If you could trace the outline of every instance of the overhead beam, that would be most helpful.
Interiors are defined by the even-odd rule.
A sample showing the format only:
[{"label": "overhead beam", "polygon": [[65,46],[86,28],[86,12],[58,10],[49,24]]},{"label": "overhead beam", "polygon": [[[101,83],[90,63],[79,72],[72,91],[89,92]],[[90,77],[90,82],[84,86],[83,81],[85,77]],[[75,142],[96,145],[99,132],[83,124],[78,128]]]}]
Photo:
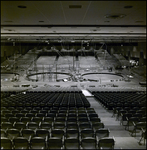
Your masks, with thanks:
[{"label": "overhead beam", "polygon": [[10,24],[12,25],[4,24],[0,26],[3,27],[49,27],[47,28],[56,27],[98,27],[96,28],[103,27],[146,27],[146,25],[88,25],[90,24],[84,25],[80,25],[76,24],[78,25],[74,24],[76,25],[71,24],[65,25],[55,25],[57,24],[51,25],[16,25]]}]

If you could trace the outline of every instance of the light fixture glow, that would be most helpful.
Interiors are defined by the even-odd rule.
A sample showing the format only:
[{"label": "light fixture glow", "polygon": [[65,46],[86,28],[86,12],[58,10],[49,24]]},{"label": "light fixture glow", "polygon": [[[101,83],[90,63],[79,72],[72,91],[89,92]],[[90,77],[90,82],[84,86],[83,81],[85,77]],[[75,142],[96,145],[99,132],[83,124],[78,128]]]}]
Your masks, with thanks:
[{"label": "light fixture glow", "polygon": [[121,14],[107,14],[109,15],[105,15],[105,18],[115,19],[119,19],[125,17],[127,15]]}]

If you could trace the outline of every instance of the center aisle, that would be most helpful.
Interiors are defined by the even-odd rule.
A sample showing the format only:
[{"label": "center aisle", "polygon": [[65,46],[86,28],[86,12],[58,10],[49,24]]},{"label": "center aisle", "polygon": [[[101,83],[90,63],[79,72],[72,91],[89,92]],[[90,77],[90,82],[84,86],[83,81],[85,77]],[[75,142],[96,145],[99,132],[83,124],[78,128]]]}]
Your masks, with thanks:
[{"label": "center aisle", "polygon": [[144,145],[139,145],[138,142],[139,139],[135,138],[136,137],[131,137],[131,134],[130,136],[129,131],[126,131],[123,126],[120,125],[120,121],[116,121],[116,117],[112,117],[112,112],[109,111],[102,107],[102,106],[93,96],[89,97],[91,96],[86,96],[87,100],[90,102],[92,109],[93,107],[101,120],[101,122],[103,122],[105,126],[106,129],[107,127],[110,131],[110,135],[108,136],[113,137],[114,137],[116,142],[115,143],[115,149],[119,148],[126,149],[146,149],[146,146]]}]

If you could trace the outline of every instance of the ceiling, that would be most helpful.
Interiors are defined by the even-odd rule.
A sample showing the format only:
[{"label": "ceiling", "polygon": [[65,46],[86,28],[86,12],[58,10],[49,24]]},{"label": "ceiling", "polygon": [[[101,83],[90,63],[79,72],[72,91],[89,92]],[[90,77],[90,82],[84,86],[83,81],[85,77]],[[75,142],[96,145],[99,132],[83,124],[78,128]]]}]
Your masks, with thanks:
[{"label": "ceiling", "polygon": [[78,41],[87,40],[91,40],[99,42],[105,41],[106,42],[110,42],[115,40],[117,42],[130,40],[139,42],[146,41],[146,1],[101,1],[96,1],[1,1],[1,41],[5,41],[9,39],[23,41],[34,41],[38,42],[38,40],[43,41],[47,40],[54,41],[69,41],[73,40]]}]

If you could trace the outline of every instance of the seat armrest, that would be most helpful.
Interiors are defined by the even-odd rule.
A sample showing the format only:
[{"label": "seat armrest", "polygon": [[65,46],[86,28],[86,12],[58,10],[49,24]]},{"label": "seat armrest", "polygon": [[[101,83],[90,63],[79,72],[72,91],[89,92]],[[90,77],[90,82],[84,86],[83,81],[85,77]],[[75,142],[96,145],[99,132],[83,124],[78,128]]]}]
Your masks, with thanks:
[{"label": "seat armrest", "polygon": [[133,126],[136,126],[135,122],[133,120],[132,124],[133,122]]},{"label": "seat armrest", "polygon": [[123,116],[123,113],[121,113],[120,116]]},{"label": "seat armrest", "polygon": [[129,121],[129,119],[130,118],[126,117],[126,120]]},{"label": "seat armrest", "polygon": [[64,144],[61,148],[61,149],[65,149]]},{"label": "seat armrest", "polygon": [[84,150],[83,149],[83,148],[80,144],[80,149]]},{"label": "seat armrest", "polygon": [[142,127],[141,129],[144,134],[145,132],[145,131]]}]

